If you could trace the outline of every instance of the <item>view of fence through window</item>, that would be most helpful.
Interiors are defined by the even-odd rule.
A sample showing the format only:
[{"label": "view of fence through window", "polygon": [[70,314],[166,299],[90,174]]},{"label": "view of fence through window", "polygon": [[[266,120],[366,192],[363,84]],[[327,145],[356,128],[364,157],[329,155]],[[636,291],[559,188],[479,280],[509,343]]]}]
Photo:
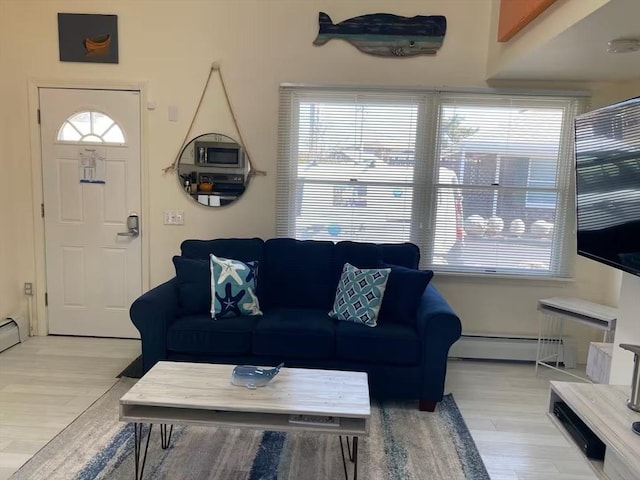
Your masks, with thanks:
[{"label": "view of fence through window", "polygon": [[466,97],[462,94],[443,95],[434,101],[426,96],[406,94],[402,96],[326,95],[302,95],[292,111],[289,175],[295,192],[288,192],[296,207],[287,214],[288,234],[302,239],[345,240],[380,242],[414,242],[420,246],[424,265],[446,270],[486,273],[500,272],[517,274],[566,276],[566,263],[563,258],[565,220],[569,196],[569,181],[572,168],[571,141],[573,113],[568,99],[505,98],[488,95]]},{"label": "view of fence through window", "polygon": [[[524,108],[520,106],[511,107],[443,105],[441,111],[442,124],[445,128],[439,132],[440,145],[439,166],[453,171],[457,178],[464,234],[464,241],[453,257],[449,255],[433,261],[451,263],[473,269],[490,270],[516,269],[549,271],[554,260],[554,230],[558,222],[558,160],[564,113],[562,108]],[[565,218],[560,218],[561,227]]]}]

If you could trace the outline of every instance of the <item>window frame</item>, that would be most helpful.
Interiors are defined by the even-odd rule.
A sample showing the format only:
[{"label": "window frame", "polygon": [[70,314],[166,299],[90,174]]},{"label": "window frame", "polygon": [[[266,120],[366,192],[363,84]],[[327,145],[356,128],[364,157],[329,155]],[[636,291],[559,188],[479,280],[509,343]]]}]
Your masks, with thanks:
[{"label": "window frame", "polygon": [[[127,143],[125,131],[115,119],[103,111],[97,110],[81,110],[73,113],[64,120],[58,130],[56,137],[56,143],[63,144],[94,145],[125,146]],[[96,123],[95,114],[98,114],[110,120],[111,124],[100,134],[96,133]],[[83,133],[78,127],[76,118],[84,114],[89,115],[89,133]],[[79,135],[79,139],[69,140],[61,138],[64,134],[63,133],[67,126],[74,130]],[[122,138],[122,141],[112,141],[105,138],[111,130],[117,131]]]},{"label": "window frame", "polygon": [[[282,237],[295,236],[296,217],[302,202],[297,202],[297,197],[302,195],[300,187],[299,164],[290,159],[299,158],[300,104],[304,101],[326,102],[330,98],[344,98],[356,94],[364,100],[369,96],[378,103],[378,93],[391,99],[400,99],[415,98],[417,109],[416,136],[413,181],[404,185],[413,190],[408,241],[417,244],[422,252],[421,266],[445,273],[460,275],[505,277],[509,278],[570,279],[572,274],[573,258],[571,251],[574,242],[567,235],[573,228],[574,220],[571,216],[573,201],[573,119],[586,108],[585,92],[523,92],[471,90],[397,89],[380,87],[309,86],[286,84],[281,86],[279,126],[278,171],[276,201],[276,235]],[[523,191],[526,203],[531,192],[556,193],[556,215],[563,215],[560,228],[555,228],[551,240],[549,270],[532,272],[514,268],[496,270],[484,268],[474,269],[458,265],[451,267],[427,262],[435,255],[435,231],[437,198],[442,189],[452,188],[450,183],[440,183],[438,178],[441,165],[441,143],[439,139],[443,108],[451,98],[464,98],[467,93],[471,99],[480,99],[479,106],[504,105],[504,98],[531,108],[531,100],[538,106],[549,105],[556,109],[563,101],[562,122],[558,145],[555,187],[531,185],[531,161],[528,167],[526,186],[484,186],[460,183],[455,188],[461,192],[468,189],[492,189],[497,193]],[[370,183],[358,181],[358,188],[370,189]],[[342,188],[350,188],[346,182]],[[332,188],[335,195],[336,184]]]}]

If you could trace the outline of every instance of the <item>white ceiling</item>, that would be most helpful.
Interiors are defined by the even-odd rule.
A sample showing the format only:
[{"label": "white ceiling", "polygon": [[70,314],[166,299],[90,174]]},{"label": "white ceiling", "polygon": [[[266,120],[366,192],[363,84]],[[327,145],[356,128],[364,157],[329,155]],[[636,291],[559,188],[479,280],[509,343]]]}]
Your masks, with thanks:
[{"label": "white ceiling", "polygon": [[548,42],[502,68],[491,79],[586,81],[607,81],[640,80],[640,52],[617,54],[607,53],[607,45],[610,40],[621,38],[640,38],[640,0],[610,0],[612,1],[572,26]]}]

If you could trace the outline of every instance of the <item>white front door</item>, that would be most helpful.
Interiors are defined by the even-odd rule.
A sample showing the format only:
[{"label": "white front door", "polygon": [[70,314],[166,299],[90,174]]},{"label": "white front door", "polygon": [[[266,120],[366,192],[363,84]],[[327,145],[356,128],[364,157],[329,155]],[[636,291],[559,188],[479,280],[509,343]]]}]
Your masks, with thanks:
[{"label": "white front door", "polygon": [[141,209],[140,98],[140,91],[51,88],[39,88],[39,97],[44,209],[48,331],[52,334],[140,338],[129,317],[129,307],[142,291],[141,237],[131,234],[126,221],[134,222]]}]

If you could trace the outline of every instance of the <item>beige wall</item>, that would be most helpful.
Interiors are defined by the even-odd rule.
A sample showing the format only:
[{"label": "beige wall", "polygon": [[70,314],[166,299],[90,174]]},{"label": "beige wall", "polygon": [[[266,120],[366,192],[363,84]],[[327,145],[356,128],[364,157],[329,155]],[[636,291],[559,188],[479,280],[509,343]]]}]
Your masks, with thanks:
[{"label": "beige wall", "polygon": [[[610,383],[615,384],[630,384],[633,368],[633,354],[618,347],[619,343],[640,344],[640,278],[611,268],[613,280],[610,284],[610,290],[608,295],[612,304],[618,305],[618,316],[614,348],[612,361]],[[629,98],[640,96],[640,80],[612,83],[599,83],[593,85],[593,104],[594,108]]]},{"label": "beige wall", "polygon": [[[575,296],[599,303],[616,306],[619,299],[621,273],[615,269],[575,255],[574,281],[562,283],[557,282],[523,281],[483,278],[472,279],[461,277],[436,277],[435,282],[463,320],[464,330],[469,333],[490,333],[531,334],[536,332],[537,322],[536,303],[537,299],[552,296]],[[640,95],[640,80],[636,81],[593,84],[592,108]],[[584,358],[587,346],[586,339],[597,339],[600,335],[585,327],[571,326],[573,334],[578,339],[578,352],[580,357]],[[572,247],[575,251],[575,242]]]},{"label": "beige wall", "polygon": [[496,41],[498,29],[497,20],[499,16],[500,0],[491,0],[493,8],[488,57],[488,78],[492,77],[503,68],[522,56],[538,48],[565,30],[611,1],[612,0],[557,0],[508,42],[501,43]]},{"label": "beige wall", "polygon": [[[5,87],[4,76],[0,74],[0,168],[2,168],[2,174],[0,174],[0,215],[5,219],[9,216],[10,212],[9,202],[10,196],[7,190],[9,184],[8,177],[8,159],[6,130],[8,115],[4,112],[7,102],[7,96]],[[6,235],[9,230],[6,220],[0,224],[0,318],[6,316],[8,309],[7,303],[9,296],[9,284],[11,277],[9,274],[8,253],[11,244]],[[0,35],[0,72],[7,71],[4,60],[5,56],[1,34]],[[0,2],[0,31],[3,29],[5,15],[3,11],[3,6]]]},{"label": "beige wall", "polygon": [[[19,265],[17,260],[20,255],[25,258],[31,255],[29,251],[20,247],[18,241],[18,229],[22,229],[23,234],[29,234],[30,228],[24,228],[24,223],[18,224],[20,220],[17,211],[22,200],[30,196],[30,190],[20,194],[20,184],[28,181],[29,170],[22,172],[23,178],[15,178],[17,162],[14,153],[16,147],[14,143],[9,141],[14,130],[11,119],[17,106],[10,102],[11,94],[8,87],[9,83],[6,74],[10,69],[8,60],[9,56],[9,47],[4,40],[3,33],[0,33],[0,188],[0,215],[2,219],[0,223],[0,318],[22,311],[27,307],[20,305],[21,298]],[[0,2],[0,32],[4,32],[8,21],[5,3]],[[23,149],[28,145],[22,145]]]},{"label": "beige wall", "polygon": [[[72,82],[144,82],[147,98],[158,106],[154,111],[144,110],[144,167],[148,177],[146,231],[150,247],[149,285],[155,285],[172,276],[171,256],[178,252],[180,241],[189,238],[211,238],[227,236],[251,236],[272,237],[275,233],[275,173],[278,113],[278,84],[285,82],[307,83],[484,87],[490,39],[492,2],[488,0],[462,0],[404,1],[393,5],[394,14],[446,14],[449,32],[437,57],[386,59],[364,55],[345,42],[334,40],[319,48],[311,44],[317,32],[317,11],[327,11],[335,22],[366,12],[389,11],[388,1],[368,0],[364,9],[361,2],[327,1],[196,0],[184,1],[74,1],[0,0],[0,44],[7,53],[2,69],[12,127],[0,153],[12,185],[9,200],[17,234],[6,247],[13,252],[10,259],[0,256],[0,262],[12,262],[16,266],[9,279],[0,284],[0,309],[19,303],[20,293],[11,288],[37,276],[33,242],[33,211],[30,164],[33,153],[29,151],[28,81],[42,80]],[[212,210],[192,204],[177,187],[175,176],[162,174],[161,169],[171,163],[178,152],[212,61],[220,61],[243,134],[258,169],[266,170],[269,176],[255,178],[245,196],[231,208]],[[537,330],[536,299],[554,295],[574,295],[597,301],[609,300],[610,270],[587,260],[577,260],[575,282],[539,282],[438,276],[435,282],[462,318],[465,331],[534,334]],[[119,15],[120,59],[119,65],[95,65],[58,62],[56,12],[111,13]],[[193,135],[212,130],[236,136],[217,80],[205,100],[205,107]],[[184,209],[185,226],[162,226],[163,209]],[[177,105],[181,117],[177,123],[167,121],[168,106]],[[590,332],[578,331],[578,336],[590,338]]]},{"label": "beige wall", "polygon": [[[591,88],[592,92],[592,107],[596,108],[637,96],[640,96],[640,79],[635,80],[616,82],[600,82],[592,84]],[[634,61],[633,56],[628,61]],[[635,59],[637,62],[637,55]]]},{"label": "beige wall", "polygon": [[[224,236],[273,236],[275,232],[275,174],[279,84],[283,82],[477,86],[484,86],[490,3],[476,0],[433,1],[427,9],[423,1],[406,1],[394,8],[394,13],[412,15],[417,12],[445,14],[450,21],[449,33],[439,56],[431,58],[385,59],[364,55],[345,42],[335,40],[320,48],[312,45],[318,29],[318,10],[326,10],[336,22],[363,13],[358,2],[327,1],[321,2],[243,0],[161,1],[113,1],[108,3],[93,1],[0,0],[3,10],[0,42],[5,50],[3,79],[9,92],[7,100],[12,122],[8,144],[2,147],[3,154],[14,151],[8,169],[17,195],[11,203],[21,236],[11,244],[18,270],[11,281],[20,285],[34,278],[36,268],[32,238],[34,204],[32,195],[30,166],[29,81],[94,82],[144,82],[147,98],[158,106],[155,111],[144,111],[144,164],[148,175],[146,231],[150,244],[149,285],[155,285],[172,275],[171,255],[177,252],[181,241],[187,238],[210,238]],[[231,208],[212,210],[191,203],[176,186],[175,176],[162,174],[161,169],[173,162],[186,132],[212,60],[221,63],[231,98],[256,168],[268,171],[268,176],[254,179],[246,195]],[[114,65],[67,63],[58,61],[56,13],[60,12],[111,13],[119,15],[120,64]],[[215,130],[235,136],[218,81],[214,81],[193,134]],[[161,225],[163,209],[185,209],[185,226]],[[388,1],[368,1],[366,11],[387,11]],[[168,122],[167,110],[170,105],[179,107],[179,122]],[[2,297],[16,296],[3,287]],[[469,42],[472,37],[482,41]]]},{"label": "beige wall", "polygon": [[[616,102],[635,97],[640,95],[640,79],[636,80],[619,82],[599,82],[591,85],[592,96],[591,103],[594,109],[600,107]],[[613,305],[617,305],[619,301],[620,289],[622,277],[622,272],[618,270],[611,268],[612,281],[607,284],[608,290],[606,294],[606,303]]]}]

